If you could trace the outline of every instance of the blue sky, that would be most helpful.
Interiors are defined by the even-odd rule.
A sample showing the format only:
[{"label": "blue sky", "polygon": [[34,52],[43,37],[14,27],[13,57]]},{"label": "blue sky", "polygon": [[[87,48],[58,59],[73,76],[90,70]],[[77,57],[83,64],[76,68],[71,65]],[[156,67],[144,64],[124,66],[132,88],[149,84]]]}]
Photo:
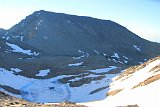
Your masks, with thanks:
[{"label": "blue sky", "polygon": [[17,23],[28,15],[38,10],[44,10],[64,13],[77,15],[84,16],[89,16],[101,19],[111,20],[116,22],[126,27],[133,32],[137,34],[143,38],[153,41],[160,42],[160,0],[0,0],[0,27],[2,28],[9,29],[9,28]]}]

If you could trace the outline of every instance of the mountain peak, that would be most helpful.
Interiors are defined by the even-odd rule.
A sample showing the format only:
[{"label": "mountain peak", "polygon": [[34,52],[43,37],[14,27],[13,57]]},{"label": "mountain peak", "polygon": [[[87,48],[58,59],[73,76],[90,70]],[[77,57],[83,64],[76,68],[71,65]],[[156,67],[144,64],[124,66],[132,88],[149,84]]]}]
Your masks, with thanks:
[{"label": "mountain peak", "polygon": [[[159,48],[158,44],[150,45],[150,43],[131,32],[122,26],[114,22],[106,20],[102,20],[94,18],[82,16],[69,15],[62,13],[57,13],[41,10],[39,10],[28,16],[23,20],[19,23],[11,28],[5,36],[4,38],[8,38],[14,41],[22,41],[29,45],[30,45],[45,52],[54,56],[66,56],[75,57],[80,55],[82,53],[78,50],[85,52],[85,56],[91,56],[95,55],[95,51],[102,55],[107,56],[111,61],[110,57],[113,54],[117,53],[121,56],[128,56],[130,61],[129,64],[134,65],[142,61],[146,58],[148,59],[155,56],[155,55],[159,54]],[[133,62],[130,60],[136,58]],[[123,64],[119,60],[118,64],[119,63]],[[150,50],[147,48],[150,47]],[[149,52],[154,51],[151,53]]]},{"label": "mountain peak", "polygon": [[38,10],[40,11],[35,11],[33,14],[37,15],[50,13],[55,13],[53,12],[42,10]]},{"label": "mountain peak", "polygon": [[0,27],[0,31],[5,31],[5,29],[1,28]]}]

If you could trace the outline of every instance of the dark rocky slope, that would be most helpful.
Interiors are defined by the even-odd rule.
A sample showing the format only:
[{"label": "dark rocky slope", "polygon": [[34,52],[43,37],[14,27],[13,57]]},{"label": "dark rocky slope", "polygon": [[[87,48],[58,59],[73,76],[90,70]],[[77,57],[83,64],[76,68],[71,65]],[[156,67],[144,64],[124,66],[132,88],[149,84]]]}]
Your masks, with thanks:
[{"label": "dark rocky slope", "polygon": [[[143,39],[128,30],[124,27],[116,23],[109,20],[102,20],[88,17],[69,15],[61,13],[57,13],[49,12],[41,10],[42,11],[37,11],[27,17],[19,23],[8,30],[2,37],[14,43],[19,43],[27,45],[35,48],[41,51],[41,57],[35,59],[31,59],[30,61],[22,60],[30,63],[32,69],[27,69],[29,72],[34,70],[51,68],[51,66],[54,66],[54,70],[58,75],[65,74],[63,71],[71,71],[66,73],[73,74],[76,72],[89,69],[93,69],[98,68],[107,67],[110,65],[118,66],[122,69],[126,68],[130,66],[138,64],[148,59],[156,56],[160,54],[160,46],[158,43],[154,43]],[[81,65],[86,67],[76,67],[76,70],[71,67],[67,68],[68,64],[78,63],[81,62],[85,62]],[[25,65],[22,64],[22,68],[26,71]],[[25,75],[32,77],[26,74]]]}]

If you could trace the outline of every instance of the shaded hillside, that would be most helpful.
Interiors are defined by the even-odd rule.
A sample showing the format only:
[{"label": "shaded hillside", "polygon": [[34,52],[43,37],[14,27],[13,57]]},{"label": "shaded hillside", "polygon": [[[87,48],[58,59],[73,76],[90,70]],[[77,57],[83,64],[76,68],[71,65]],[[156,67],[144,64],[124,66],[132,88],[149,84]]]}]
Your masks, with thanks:
[{"label": "shaded hillside", "polygon": [[6,34],[7,31],[1,28],[0,29],[0,37],[1,37]]},{"label": "shaded hillside", "polygon": [[[147,59],[154,57],[160,54],[159,49],[160,51],[160,44],[150,42],[143,39],[128,30],[124,27],[116,23],[109,20],[102,20],[89,17],[77,16],[60,13],[47,12],[42,10],[43,11],[38,11],[28,16],[23,20],[19,23],[8,30],[4,37],[8,38],[10,40],[21,41],[30,45],[36,48],[44,51],[48,55],[56,57],[59,56],[71,57],[79,57],[84,55],[85,58],[91,56],[103,56],[107,59],[114,60],[110,57],[115,53],[119,53],[118,54],[121,58],[119,61],[123,63],[128,62],[129,65],[134,65],[139,63],[136,62],[142,62]],[[125,55],[128,59],[122,58]],[[95,58],[95,62],[97,61]]]}]

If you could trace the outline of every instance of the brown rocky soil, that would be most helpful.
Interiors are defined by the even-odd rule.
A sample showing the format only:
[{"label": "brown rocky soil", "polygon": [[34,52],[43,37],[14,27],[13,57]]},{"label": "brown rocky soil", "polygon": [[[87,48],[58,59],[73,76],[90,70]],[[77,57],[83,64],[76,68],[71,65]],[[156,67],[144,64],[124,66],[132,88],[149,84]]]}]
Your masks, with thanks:
[{"label": "brown rocky soil", "polygon": [[149,84],[160,79],[160,74],[156,74],[158,75],[155,75],[149,78],[144,81],[139,83],[139,84],[134,86],[133,89],[139,87],[140,86],[144,86]]},{"label": "brown rocky soil", "polygon": [[[151,59],[148,61],[138,66],[139,65],[130,67],[123,72],[123,73],[118,76],[119,77],[115,79],[117,80],[120,80],[121,79],[123,80],[122,81],[132,76],[132,74],[141,69],[145,67],[152,62],[158,59],[160,59],[160,56],[157,57],[152,59]],[[156,72],[160,70],[160,66],[158,65],[154,67],[151,71],[152,71]],[[124,79],[122,79],[122,78],[123,78]]]},{"label": "brown rocky soil", "polygon": [[108,92],[106,96],[113,96],[122,91],[124,89],[119,89],[112,91]]},{"label": "brown rocky soil", "polygon": [[41,104],[33,103],[26,101],[25,100],[13,97],[10,96],[5,94],[6,93],[0,92],[0,107],[86,107],[88,106],[78,105],[77,105],[73,103],[67,103],[53,104]]}]

